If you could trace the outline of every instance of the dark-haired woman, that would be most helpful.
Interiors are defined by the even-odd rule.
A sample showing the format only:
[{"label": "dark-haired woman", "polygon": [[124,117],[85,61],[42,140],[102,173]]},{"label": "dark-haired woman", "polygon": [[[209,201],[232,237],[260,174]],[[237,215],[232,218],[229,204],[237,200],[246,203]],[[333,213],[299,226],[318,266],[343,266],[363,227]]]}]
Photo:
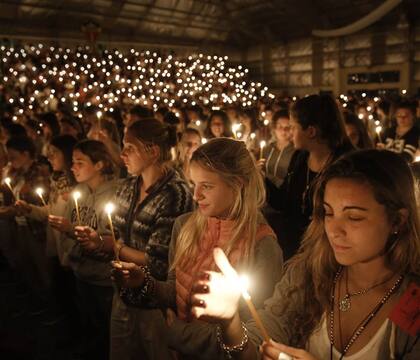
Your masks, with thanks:
[{"label": "dark-haired woman", "polygon": [[80,192],[77,210],[73,198],[69,197],[64,217],[49,215],[49,224],[54,228],[62,232],[62,241],[66,257],[76,279],[77,297],[85,324],[83,328],[86,342],[85,346],[86,358],[102,360],[108,358],[109,350],[109,328],[113,291],[110,275],[109,259],[97,250],[86,247],[84,243],[77,241],[76,234],[77,226],[87,226],[100,233],[109,232],[107,215],[105,211],[105,205],[114,196],[116,188],[115,175],[115,165],[105,145],[101,142],[94,140],[83,140],[75,145],[73,152],[73,162],[72,171],[78,184],[73,190]]},{"label": "dark-haired woman", "polygon": [[[271,340],[264,343],[260,352],[256,351],[263,339],[254,321],[250,321],[242,328],[237,306],[241,295],[237,287],[227,285],[233,275],[229,273],[229,266],[218,263],[223,273],[211,273],[208,278],[195,284],[196,295],[192,297],[193,313],[197,316],[214,317],[221,325],[220,345],[226,350],[240,349],[234,353],[235,359],[250,360],[261,358],[266,359],[337,360],[346,359],[369,360],[395,359],[414,360],[420,358],[419,328],[420,256],[420,226],[414,179],[408,165],[397,155],[389,151],[363,150],[347,154],[335,162],[321,175],[314,198],[314,216],[305,236],[299,253],[291,261],[281,281],[277,284],[272,298],[266,301],[264,310],[260,310],[259,314]],[[249,335],[244,339],[244,328]]]},{"label": "dark-haired woman", "polygon": [[272,129],[274,140],[263,149],[263,157],[257,161],[260,168],[261,167],[265,174],[266,179],[273,185],[279,188],[283,182],[287,174],[287,170],[292,156],[294,152],[294,147],[291,141],[290,121],[288,110],[282,110],[274,113],[272,119]]},{"label": "dark-haired woman", "polygon": [[367,130],[362,120],[361,120],[354,114],[350,112],[345,112],[344,114],[345,130],[347,135],[353,146],[357,149],[366,149],[373,148],[373,142],[369,135]]},{"label": "dark-haired woman", "polygon": [[204,137],[208,139],[212,138],[225,137],[233,137],[230,121],[225,112],[221,110],[214,110],[211,114],[208,120],[206,129],[204,132]]},{"label": "dark-haired woman", "polygon": [[397,104],[395,113],[396,125],[388,128],[382,136],[382,140],[386,143],[378,143],[377,148],[384,148],[397,153],[410,163],[414,161],[416,152],[419,147],[420,136],[420,132],[419,128],[415,126],[415,106],[409,102],[402,102]]},{"label": "dark-haired woman", "polygon": [[24,217],[14,205],[16,198],[35,204],[42,204],[34,190],[38,187],[42,187],[48,197],[49,189],[49,174],[48,169],[36,160],[36,152],[35,145],[29,137],[18,136],[10,138],[7,142],[6,146],[10,163],[10,167],[6,176],[10,178],[14,196],[5,185],[4,198],[8,206],[0,207],[0,217],[8,217],[8,230],[2,227],[2,246],[6,246],[10,252],[4,255],[11,256],[9,260],[12,266],[17,269],[22,278],[23,282],[30,289],[32,299],[30,304],[33,311],[45,310],[49,283],[49,279],[45,259],[45,226],[37,220]]},{"label": "dark-haired woman", "polygon": [[44,227],[46,223],[46,240],[45,253],[49,280],[48,289],[50,293],[48,305],[49,309],[49,313],[44,316],[47,324],[52,324],[58,321],[65,310],[71,317],[74,310],[73,297],[72,293],[74,281],[70,271],[64,271],[64,267],[68,265],[61,237],[61,233],[57,230],[48,225],[48,215],[51,214],[59,216],[64,216],[69,195],[75,184],[74,176],[71,172],[73,148],[77,142],[75,138],[69,135],[61,135],[52,139],[49,145],[48,154],[48,159],[53,171],[50,180],[50,191],[48,196],[44,189],[43,199],[49,204],[39,205],[39,199],[37,199],[37,204],[27,202],[23,200],[18,200],[15,205],[19,213],[23,215],[27,218],[41,222]]},{"label": "dark-haired woman", "polygon": [[[120,260],[146,267],[152,276],[159,280],[166,280],[168,269],[168,253],[173,223],[178,216],[192,210],[193,206],[192,195],[184,179],[174,170],[168,166],[171,156],[171,148],[176,145],[176,129],[153,119],[135,121],[128,126],[123,141],[124,146],[121,156],[131,176],[120,184],[116,192],[116,210],[114,218],[115,227],[121,239],[116,247]],[[111,323],[111,359],[170,359],[168,349],[159,341],[165,332],[165,320],[160,310],[139,308],[134,300],[139,296],[133,290],[128,288],[120,288],[114,295]],[[86,229],[85,233],[78,235],[81,241],[94,247],[101,243],[97,233]],[[103,236],[105,243],[103,250],[113,251],[114,247],[109,236]]]},{"label": "dark-haired woman", "polygon": [[282,212],[279,220],[281,231],[278,235],[280,242],[285,253],[285,258],[289,258],[295,254],[300,244],[300,239],[309,223],[312,213],[312,196],[314,184],[327,166],[344,153],[354,149],[345,132],[342,116],[334,99],[327,95],[311,95],[299,100],[292,106],[290,123],[293,143],[296,150],[290,162],[287,175],[280,189],[273,186],[269,187],[268,202],[273,208]]}]

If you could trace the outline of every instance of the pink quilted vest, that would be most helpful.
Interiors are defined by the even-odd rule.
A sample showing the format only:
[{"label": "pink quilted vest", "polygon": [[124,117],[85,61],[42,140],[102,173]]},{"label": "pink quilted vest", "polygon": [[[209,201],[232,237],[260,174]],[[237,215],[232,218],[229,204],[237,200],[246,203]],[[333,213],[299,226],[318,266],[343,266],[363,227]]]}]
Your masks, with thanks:
[{"label": "pink quilted vest", "polygon": [[[196,257],[176,267],[176,297],[178,318],[182,320],[189,320],[190,306],[189,302],[192,285],[201,272],[211,270],[215,270],[216,267],[213,258],[213,248],[218,247],[223,248],[226,243],[231,237],[233,230],[234,222],[230,220],[221,220],[216,218],[210,217],[207,224],[207,230],[200,243],[200,251]],[[228,259],[234,267],[244,252],[244,239],[235,246]],[[257,243],[261,239],[269,235],[276,236],[269,225],[261,223],[257,229],[256,239]]]}]

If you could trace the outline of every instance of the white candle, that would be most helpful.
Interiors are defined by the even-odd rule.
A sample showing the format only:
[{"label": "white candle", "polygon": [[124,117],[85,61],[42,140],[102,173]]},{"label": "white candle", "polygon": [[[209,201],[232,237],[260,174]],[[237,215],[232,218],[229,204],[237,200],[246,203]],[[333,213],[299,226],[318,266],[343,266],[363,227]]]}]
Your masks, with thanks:
[{"label": "white candle", "polygon": [[76,211],[78,225],[80,226],[81,224],[80,212],[79,211],[78,200],[81,196],[81,193],[78,191],[74,191],[72,195],[74,200]]},{"label": "white candle", "polygon": [[42,188],[38,187],[35,191],[36,193],[40,198],[44,206],[47,206],[47,204],[43,197],[44,190]]},{"label": "white candle", "polygon": [[241,126],[241,124],[236,123],[232,125],[232,130],[234,138],[237,139],[237,132]]},{"label": "white candle", "polygon": [[263,157],[263,150],[266,145],[266,141],[264,140],[263,139],[260,143],[260,159],[264,158]]},{"label": "white candle", "polygon": [[105,206],[105,211],[107,214],[110,227],[113,241],[114,243],[114,250],[117,262],[118,261],[120,261],[119,257],[119,253],[117,250],[116,245],[117,243],[113,226],[112,219],[112,214],[115,209],[115,205],[111,202],[108,202]]},{"label": "white candle", "polygon": [[14,200],[16,200],[16,197],[13,191],[13,189],[11,185],[11,179],[10,177],[6,177],[4,180],[4,182],[8,187],[9,188]]},{"label": "white candle", "polygon": [[378,136],[379,142],[382,143],[381,133],[382,129],[382,126],[376,126],[376,128],[375,129]]}]

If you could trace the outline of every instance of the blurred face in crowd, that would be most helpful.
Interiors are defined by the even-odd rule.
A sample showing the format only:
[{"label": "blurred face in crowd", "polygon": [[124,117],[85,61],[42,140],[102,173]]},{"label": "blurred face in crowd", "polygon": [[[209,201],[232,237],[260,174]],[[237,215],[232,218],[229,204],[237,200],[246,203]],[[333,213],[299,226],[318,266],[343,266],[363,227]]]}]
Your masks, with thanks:
[{"label": "blurred face in crowd", "polygon": [[246,129],[249,131],[251,130],[251,118],[245,115],[239,116],[240,122],[244,127]]},{"label": "blurred face in crowd", "polygon": [[400,108],[396,111],[395,115],[397,123],[397,126],[403,128],[410,128],[413,126],[414,122],[414,118],[412,112],[408,109],[404,108]]},{"label": "blurred face in crowd", "polygon": [[124,163],[127,168],[128,173],[132,175],[140,175],[143,171],[154,163],[155,158],[152,153],[151,148],[146,146],[138,140],[128,132],[126,132],[123,142],[123,148],[121,153],[121,157]]},{"label": "blurred face in crowd", "polygon": [[57,148],[53,145],[49,145],[48,150],[47,157],[53,169],[53,171],[63,171],[65,167],[65,162],[63,153]]},{"label": "blurred face in crowd", "polygon": [[17,170],[25,168],[32,160],[28,152],[27,151],[21,152],[14,149],[8,149],[8,158],[12,168]]},{"label": "blurred face in crowd", "polygon": [[61,135],[70,135],[76,138],[78,137],[78,133],[77,129],[66,122],[61,122],[60,125],[60,129]]},{"label": "blurred face in crowd", "polygon": [[383,255],[384,249],[392,231],[391,223],[387,214],[385,206],[376,201],[372,187],[367,182],[356,181],[352,179],[338,178],[329,181],[326,185],[324,199],[324,221],[325,231],[337,261],[342,265],[347,266],[370,261]]},{"label": "blurred face in crowd", "polygon": [[347,135],[351,142],[353,146],[357,148],[358,144],[359,144],[360,138],[359,134],[355,126],[354,125],[346,124],[345,125],[345,130]]},{"label": "blurred face in crowd", "polygon": [[211,132],[215,137],[219,137],[223,136],[224,130],[224,124],[222,118],[218,116],[214,116],[211,120],[210,127]]},{"label": "blurred face in crowd", "polygon": [[193,153],[201,144],[201,138],[197,134],[189,133],[184,133],[181,142],[182,146],[185,156],[186,159],[191,159]]},{"label": "blurred face in crowd", "polygon": [[290,122],[289,118],[283,117],[282,117],[278,119],[277,120],[274,126],[274,134],[277,140],[283,143],[288,142],[291,140],[291,131]]},{"label": "blurred face in crowd", "polygon": [[73,164],[71,169],[77,182],[80,183],[87,183],[102,175],[101,172],[103,165],[101,161],[95,164],[88,156],[84,154],[79,150],[73,150]]},{"label": "blurred face in crowd", "polygon": [[194,185],[194,200],[197,202],[200,213],[205,216],[225,218],[227,217],[234,203],[235,197],[233,189],[224,181],[219,174],[208,170],[196,162],[192,162],[190,168],[190,179]]}]

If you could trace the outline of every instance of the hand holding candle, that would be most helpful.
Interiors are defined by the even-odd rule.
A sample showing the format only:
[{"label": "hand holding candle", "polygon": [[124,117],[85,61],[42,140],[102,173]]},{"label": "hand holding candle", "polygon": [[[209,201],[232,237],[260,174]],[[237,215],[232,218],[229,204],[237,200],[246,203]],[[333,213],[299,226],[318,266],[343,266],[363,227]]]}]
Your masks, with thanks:
[{"label": "hand holding candle", "polygon": [[35,191],[36,193],[40,198],[44,206],[47,206],[46,200],[45,202],[43,195],[44,191],[42,188],[38,187]]},{"label": "hand holding candle", "polygon": [[239,300],[242,295],[254,319],[264,338],[264,340],[268,342],[270,338],[252,302],[247,289],[247,277],[239,277],[235,269],[232,267],[222,249],[216,248],[214,251],[214,259],[216,264],[222,273],[208,271],[210,278],[208,284],[209,292],[204,294],[195,294],[193,297],[193,302],[202,301],[205,303],[205,307],[193,306],[193,312],[196,317],[205,316],[209,316],[221,319],[232,319],[238,310]]},{"label": "hand holding candle", "polygon": [[81,222],[80,213],[79,211],[78,200],[81,196],[81,193],[78,191],[74,191],[72,195],[74,200],[76,212],[78,225],[80,226],[82,225]]}]

